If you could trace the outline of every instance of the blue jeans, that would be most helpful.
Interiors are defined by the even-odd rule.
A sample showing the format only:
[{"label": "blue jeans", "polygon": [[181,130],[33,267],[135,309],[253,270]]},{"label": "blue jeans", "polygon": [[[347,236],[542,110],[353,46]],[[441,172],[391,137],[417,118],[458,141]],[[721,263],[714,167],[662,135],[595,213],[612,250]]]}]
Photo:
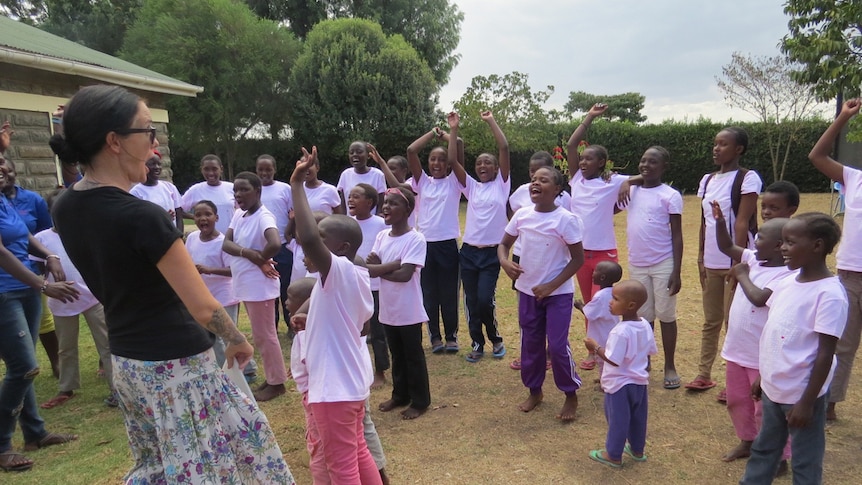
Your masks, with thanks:
[{"label": "blue jeans", "polygon": [[812,418],[806,428],[792,428],[788,426],[786,415],[793,405],[773,403],[764,392],[762,398],[762,428],[751,446],[751,454],[740,484],[771,484],[780,462],[789,433],[791,439],[793,485],[809,484],[818,485],[822,483],[823,460],[825,451],[825,436],[826,408],[828,397],[828,392],[815,401]]},{"label": "blue jeans", "polygon": [[16,423],[20,423],[25,443],[37,442],[47,435],[42,418],[38,415],[34,386],[34,379],[39,370],[35,352],[35,344],[40,323],[41,311],[41,299],[38,290],[26,289],[0,293],[0,354],[5,362],[7,371],[0,390],[0,453],[9,450]]}]

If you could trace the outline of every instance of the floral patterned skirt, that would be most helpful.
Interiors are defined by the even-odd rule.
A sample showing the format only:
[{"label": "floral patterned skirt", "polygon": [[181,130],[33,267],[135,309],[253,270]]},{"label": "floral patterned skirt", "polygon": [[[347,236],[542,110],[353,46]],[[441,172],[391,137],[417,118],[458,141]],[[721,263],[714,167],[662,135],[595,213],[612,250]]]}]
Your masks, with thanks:
[{"label": "floral patterned skirt", "polygon": [[266,417],[253,401],[240,392],[217,365],[212,349],[197,355],[167,361],[143,361],[113,356],[114,382],[124,416],[130,446],[135,465],[125,476],[125,483],[138,485],[186,483],[203,484],[294,484],[293,477],[283,457]]}]

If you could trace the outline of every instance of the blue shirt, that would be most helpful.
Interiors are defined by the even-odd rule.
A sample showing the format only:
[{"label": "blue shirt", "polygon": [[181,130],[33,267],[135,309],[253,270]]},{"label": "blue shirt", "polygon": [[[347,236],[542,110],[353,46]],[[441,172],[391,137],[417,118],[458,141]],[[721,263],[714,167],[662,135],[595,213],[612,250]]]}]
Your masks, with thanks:
[{"label": "blue shirt", "polygon": [[7,197],[16,209],[19,216],[24,222],[31,234],[35,234],[53,226],[46,202],[38,193],[24,189],[16,185],[16,197]]},{"label": "blue shirt", "polygon": [[[35,271],[33,265],[28,256],[29,240],[29,230],[10,202],[4,197],[0,197],[0,234],[3,246],[28,268]],[[30,288],[26,284],[16,279],[0,267],[0,293],[3,293]]]}]

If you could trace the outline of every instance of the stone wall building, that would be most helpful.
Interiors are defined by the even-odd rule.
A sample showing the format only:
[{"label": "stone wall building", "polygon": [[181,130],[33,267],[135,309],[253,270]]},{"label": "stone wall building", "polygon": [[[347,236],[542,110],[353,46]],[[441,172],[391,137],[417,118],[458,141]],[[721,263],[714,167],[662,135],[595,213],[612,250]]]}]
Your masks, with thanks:
[{"label": "stone wall building", "polygon": [[9,120],[14,131],[10,146],[4,157],[15,162],[18,174],[18,185],[45,194],[57,186],[62,179],[59,164],[47,143],[54,131],[50,115],[82,87],[95,84],[109,84],[123,86],[147,100],[153,117],[153,124],[158,130],[159,150],[163,155],[163,177],[170,178],[169,116],[166,107],[167,96],[176,95],[193,97],[203,89],[94,50],[0,15],[0,123]]}]

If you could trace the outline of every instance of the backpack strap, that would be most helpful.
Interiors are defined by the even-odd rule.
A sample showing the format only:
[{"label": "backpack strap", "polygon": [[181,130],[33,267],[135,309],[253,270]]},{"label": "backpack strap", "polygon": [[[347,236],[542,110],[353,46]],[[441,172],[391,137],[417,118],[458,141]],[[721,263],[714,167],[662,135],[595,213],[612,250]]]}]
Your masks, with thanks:
[{"label": "backpack strap", "polygon": [[[733,183],[731,193],[731,203],[734,216],[737,216],[741,202],[742,194],[741,192],[744,179],[749,170],[741,167],[738,170]],[[758,230],[757,215],[755,210],[748,222],[749,237],[753,238]]]}]

